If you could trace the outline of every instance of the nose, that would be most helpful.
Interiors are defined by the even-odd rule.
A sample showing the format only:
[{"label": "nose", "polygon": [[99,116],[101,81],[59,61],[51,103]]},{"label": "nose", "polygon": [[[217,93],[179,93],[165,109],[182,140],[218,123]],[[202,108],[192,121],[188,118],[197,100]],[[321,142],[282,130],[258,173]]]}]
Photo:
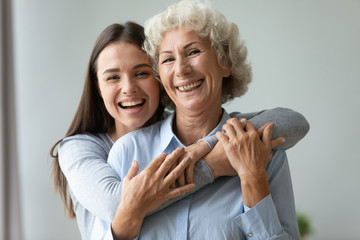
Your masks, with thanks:
[{"label": "nose", "polygon": [[132,78],[127,76],[122,79],[121,80],[121,87],[123,94],[129,94],[136,93],[138,90],[138,88],[136,80]]},{"label": "nose", "polygon": [[187,59],[182,58],[178,58],[175,64],[175,72],[177,77],[182,78],[187,76],[192,72],[192,68],[190,64]]}]

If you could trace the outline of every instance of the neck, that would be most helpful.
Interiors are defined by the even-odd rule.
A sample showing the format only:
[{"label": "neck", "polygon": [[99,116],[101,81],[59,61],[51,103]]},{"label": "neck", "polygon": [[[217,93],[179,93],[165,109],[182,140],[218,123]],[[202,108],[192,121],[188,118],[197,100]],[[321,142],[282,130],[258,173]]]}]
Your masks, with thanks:
[{"label": "neck", "polygon": [[180,111],[176,108],[176,114],[174,123],[173,130],[175,134],[181,142],[187,146],[197,142],[200,139],[205,137],[217,126],[221,119],[222,111],[221,106],[215,110],[209,111],[194,112],[186,111]]},{"label": "neck", "polygon": [[127,128],[116,126],[116,124],[115,124],[112,129],[111,128],[108,132],[109,137],[113,140],[113,142],[117,141],[119,138],[128,133],[134,131],[138,129],[139,128]]}]

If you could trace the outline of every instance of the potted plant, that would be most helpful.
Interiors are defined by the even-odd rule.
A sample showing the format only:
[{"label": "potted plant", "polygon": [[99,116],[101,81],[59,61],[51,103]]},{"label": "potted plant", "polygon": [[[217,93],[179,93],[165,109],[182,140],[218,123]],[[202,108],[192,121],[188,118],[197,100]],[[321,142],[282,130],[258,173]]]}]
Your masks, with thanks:
[{"label": "potted plant", "polygon": [[312,231],[310,218],[304,213],[300,212],[297,212],[297,219],[300,236],[302,240],[305,240],[305,237],[309,235]]}]

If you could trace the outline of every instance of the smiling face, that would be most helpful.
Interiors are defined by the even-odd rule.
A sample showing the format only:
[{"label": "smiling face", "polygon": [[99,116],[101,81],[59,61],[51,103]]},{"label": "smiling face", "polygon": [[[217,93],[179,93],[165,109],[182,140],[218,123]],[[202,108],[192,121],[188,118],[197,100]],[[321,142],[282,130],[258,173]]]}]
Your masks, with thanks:
[{"label": "smiling face", "polygon": [[181,110],[200,111],[221,111],[222,78],[230,76],[230,71],[224,68],[219,65],[217,55],[209,40],[198,36],[194,31],[189,31],[183,28],[176,28],[164,34],[162,41],[159,47],[159,71],[160,77],[166,91],[175,104],[177,111]]},{"label": "smiling face", "polygon": [[157,109],[159,102],[159,92],[160,94],[159,84],[155,78],[152,68],[151,62],[147,55],[140,49],[136,45],[123,42],[117,42],[109,45],[102,50],[97,60],[97,73],[99,92],[103,99],[106,108],[109,113],[115,120],[115,132],[110,134],[115,134],[113,139],[121,136],[129,132],[140,128],[150,119]]}]

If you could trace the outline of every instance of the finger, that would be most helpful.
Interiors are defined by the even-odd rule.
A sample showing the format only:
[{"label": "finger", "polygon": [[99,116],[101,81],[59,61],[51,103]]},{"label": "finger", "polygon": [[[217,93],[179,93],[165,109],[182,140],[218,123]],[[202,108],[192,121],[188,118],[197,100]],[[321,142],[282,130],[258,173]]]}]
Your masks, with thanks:
[{"label": "finger", "polygon": [[138,162],[135,160],[133,160],[132,164],[126,175],[126,177],[129,181],[130,180],[137,175],[139,168]]},{"label": "finger", "polygon": [[[178,165],[177,164],[176,162],[175,164],[173,164],[169,171],[170,172],[174,169],[176,169],[174,168]],[[176,182],[173,182],[170,187],[170,188],[174,188],[172,189],[176,188]]]},{"label": "finger", "polygon": [[256,131],[256,129],[252,123],[246,120],[246,124],[245,129],[247,132]]},{"label": "finger", "polygon": [[284,143],[285,142],[285,138],[281,137],[278,137],[278,138],[271,140],[271,148],[273,149],[278,147]]},{"label": "finger", "polygon": [[165,202],[166,201],[170,199],[184,194],[189,192],[195,188],[195,184],[191,183],[181,187],[179,187],[175,189],[169,191],[167,195],[166,193],[165,200],[166,198]]},{"label": "finger", "polygon": [[[180,175],[177,180],[178,184],[179,187],[180,185],[180,187],[185,185],[186,184],[185,181],[185,169]],[[178,162],[178,164],[182,163],[180,162],[182,161]]]},{"label": "finger", "polygon": [[271,124],[270,124],[265,128],[264,133],[262,139],[263,143],[269,148],[271,148],[271,142],[272,132],[274,125],[272,122]]},{"label": "finger", "polygon": [[188,157],[184,159],[180,162],[181,163],[177,165],[175,169],[170,172],[169,173],[165,178],[164,181],[165,185],[169,186],[178,179],[180,175],[184,172],[186,167],[191,163],[191,158]]},{"label": "finger", "polygon": [[258,129],[257,130],[259,136],[262,137],[264,130],[266,127],[267,126],[269,126],[267,125],[271,123],[266,123]]},{"label": "finger", "polygon": [[222,128],[223,130],[229,138],[233,138],[236,134],[236,130],[235,130],[233,125],[231,123],[227,123],[225,124],[224,124]]},{"label": "finger", "polygon": [[191,163],[186,169],[186,173],[187,181],[188,185],[189,183],[193,183],[193,178],[194,172],[195,162]]},{"label": "finger", "polygon": [[217,139],[223,144],[227,144],[229,141],[229,137],[223,133],[219,131],[216,133],[216,135]]},{"label": "finger", "polygon": [[152,161],[150,163],[146,168],[146,170],[147,170],[153,173],[157,171],[161,165],[165,160],[167,155],[166,153],[163,153],[161,154]]},{"label": "finger", "polygon": [[169,172],[173,165],[177,163],[178,160],[184,152],[185,151],[183,147],[178,147],[178,148],[171,153],[172,154],[167,155],[164,161],[160,166],[157,171],[157,172],[159,175],[159,176],[163,177]]},{"label": "finger", "polygon": [[236,133],[239,134],[245,133],[244,132],[244,128],[246,127],[247,121],[245,118],[241,118],[241,119],[234,118],[234,120],[230,122],[232,123],[230,124],[232,124],[234,128]]}]

